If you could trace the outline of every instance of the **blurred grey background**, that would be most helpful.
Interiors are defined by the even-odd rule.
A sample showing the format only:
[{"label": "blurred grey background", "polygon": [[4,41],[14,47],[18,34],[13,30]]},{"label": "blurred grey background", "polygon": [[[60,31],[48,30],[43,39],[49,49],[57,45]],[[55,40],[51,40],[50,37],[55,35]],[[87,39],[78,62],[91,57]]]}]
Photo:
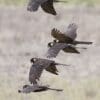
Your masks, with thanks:
[{"label": "blurred grey background", "polygon": [[[100,73],[100,60],[99,62],[100,56],[100,10],[99,3],[100,5],[100,0],[67,0],[68,2],[64,4],[65,3],[54,4],[56,10],[58,15],[56,16],[51,15],[44,12],[41,8],[36,12],[28,12],[27,9],[27,4],[28,0],[0,0],[0,77],[0,99],[3,100],[34,100],[32,99],[39,100],[75,100],[99,100],[100,96],[100,81],[99,77]],[[59,76],[56,76],[44,71],[42,76],[41,79],[41,84],[46,85],[50,85],[50,87],[61,89],[64,89],[63,92],[48,91],[39,93],[32,93],[27,95],[25,94],[18,94],[17,90],[23,86],[23,84],[28,84],[28,74],[30,66],[30,61],[29,61],[31,57],[44,57],[45,54],[47,50],[47,43],[53,40],[53,39],[50,34],[52,28],[57,28],[62,31],[65,31],[68,25],[73,22],[74,22],[78,25],[78,29],[77,33],[78,35],[77,40],[84,40],[93,42],[93,44],[89,46],[83,45],[78,45],[81,47],[87,47],[88,49],[87,50],[83,50],[79,49],[81,53],[80,55],[72,54],[65,53],[61,51],[58,56],[54,60],[60,63],[68,64],[72,65],[68,67],[59,66],[57,67],[59,71]]]}]

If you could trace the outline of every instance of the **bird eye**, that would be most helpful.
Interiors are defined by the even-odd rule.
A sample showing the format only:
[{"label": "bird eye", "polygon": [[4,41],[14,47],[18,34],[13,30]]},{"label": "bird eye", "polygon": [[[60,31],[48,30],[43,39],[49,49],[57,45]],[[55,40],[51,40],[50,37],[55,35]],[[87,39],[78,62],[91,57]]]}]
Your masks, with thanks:
[{"label": "bird eye", "polygon": [[33,58],[33,61],[36,62],[38,60],[35,58]]},{"label": "bird eye", "polygon": [[48,47],[52,47],[54,44],[55,43],[52,42],[48,43]]},{"label": "bird eye", "polygon": [[36,58],[32,58],[30,61],[31,63],[35,63],[37,59]]},{"label": "bird eye", "polygon": [[56,43],[60,42],[58,41],[60,40],[56,40]]},{"label": "bird eye", "polygon": [[52,41],[50,44],[51,48],[54,44]]},{"label": "bird eye", "polygon": [[58,43],[60,41],[58,40],[53,40],[54,43]]}]

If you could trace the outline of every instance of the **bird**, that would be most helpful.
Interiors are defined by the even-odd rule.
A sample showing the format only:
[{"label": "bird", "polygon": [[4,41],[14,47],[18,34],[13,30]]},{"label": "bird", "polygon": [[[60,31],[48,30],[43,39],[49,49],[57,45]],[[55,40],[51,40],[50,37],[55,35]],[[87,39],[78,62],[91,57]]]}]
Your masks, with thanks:
[{"label": "bird", "polygon": [[18,93],[27,93],[36,92],[40,92],[50,90],[59,91],[57,92],[62,91],[64,90],[60,89],[57,89],[49,88],[49,86],[44,86],[36,84],[34,85],[30,86],[32,85],[24,85],[22,89],[18,90]]},{"label": "bird", "polygon": [[80,53],[75,47],[75,46],[68,44],[64,43],[60,43],[57,41],[52,41],[54,42],[49,42],[48,45],[49,48],[46,55],[48,59],[49,58],[55,58],[62,49],[64,52],[73,53],[80,54]]},{"label": "bird", "polygon": [[39,6],[41,6],[41,7],[46,13],[54,15],[58,15],[57,14],[53,5],[54,2],[67,2],[65,1],[51,0],[29,0],[27,7],[27,10],[30,11],[34,12],[38,10]]},{"label": "bird", "polygon": [[51,31],[51,36],[58,40],[59,40],[60,43],[64,43],[76,45],[79,44],[87,44],[88,45],[93,43],[94,42],[81,41],[77,41],[76,39],[77,35],[77,31],[78,25],[77,27],[76,23],[72,23],[68,25],[67,30],[67,31],[63,33],[58,30],[59,29],[53,28]]},{"label": "bird", "polygon": [[37,79],[38,81],[44,69],[49,72],[53,74],[58,75],[58,71],[56,67],[56,65],[70,66],[68,65],[57,63],[55,61],[41,58],[39,58],[33,57],[35,58],[31,58],[30,60],[32,64],[32,65],[29,72],[29,80],[31,84],[37,84]]}]

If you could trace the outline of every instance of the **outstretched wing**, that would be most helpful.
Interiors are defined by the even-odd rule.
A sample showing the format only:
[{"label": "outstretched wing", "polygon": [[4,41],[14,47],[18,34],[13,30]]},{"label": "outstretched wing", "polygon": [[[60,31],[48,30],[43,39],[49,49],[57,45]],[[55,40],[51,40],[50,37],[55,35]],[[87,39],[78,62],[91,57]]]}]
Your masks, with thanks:
[{"label": "outstretched wing", "polygon": [[49,58],[56,57],[60,51],[61,50],[65,48],[66,47],[67,47],[69,46],[65,43],[55,43],[53,46],[48,49],[47,56]]},{"label": "outstretched wing", "polygon": [[41,8],[46,12],[50,14],[56,15],[57,14],[53,6],[53,0],[49,0],[47,1],[42,4],[41,3]]},{"label": "outstretched wing", "polygon": [[43,66],[37,64],[33,64],[30,69],[29,76],[29,80],[31,84],[37,84],[37,81],[36,81],[38,78],[38,81],[42,73],[44,68],[43,67]]},{"label": "outstretched wing", "polygon": [[59,40],[59,42],[69,43],[73,42],[73,40],[67,36],[65,35],[67,34],[64,34],[57,29],[53,28],[51,32],[51,35],[58,40]]},{"label": "outstretched wing", "polygon": [[75,47],[69,46],[63,49],[64,52],[75,53],[80,54],[80,53]]}]

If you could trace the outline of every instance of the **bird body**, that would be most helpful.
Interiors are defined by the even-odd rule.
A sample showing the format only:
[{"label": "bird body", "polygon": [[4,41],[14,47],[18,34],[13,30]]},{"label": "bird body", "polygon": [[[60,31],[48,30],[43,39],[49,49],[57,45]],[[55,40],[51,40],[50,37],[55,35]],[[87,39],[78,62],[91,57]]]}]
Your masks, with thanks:
[{"label": "bird body", "polygon": [[32,86],[30,85],[24,85],[22,89],[17,91],[20,93],[27,93],[36,92],[40,92],[48,90],[54,90],[60,92],[58,91],[62,91],[62,89],[57,89],[49,88],[49,86],[43,86],[37,84],[33,85]]},{"label": "bird body", "polygon": [[65,51],[63,52],[75,53],[79,53],[78,49],[77,51],[76,48],[74,46],[64,43],[55,42],[52,42],[48,43],[49,48],[47,52],[47,57],[50,58],[56,57],[61,50]]},{"label": "bird body", "polygon": [[59,43],[64,43],[76,45],[79,44],[89,44],[87,45],[92,44],[92,42],[82,41],[76,41],[77,34],[77,30],[78,26],[74,23],[72,23],[68,25],[66,32],[63,33],[58,30],[58,29],[53,28],[51,32],[51,34],[55,39],[59,40]]},{"label": "bird body", "polygon": [[57,71],[58,73],[58,71],[55,65],[57,64],[54,62],[55,61],[44,59],[37,58],[33,58],[31,59],[32,65],[30,69],[29,75],[29,79],[30,83],[35,84],[37,84],[37,79],[38,81],[44,69],[47,71],[52,72],[50,73],[58,75]]},{"label": "bird body", "polygon": [[46,59],[38,58],[33,58],[30,60],[32,63],[32,65],[29,72],[29,80],[31,84],[37,84],[37,79],[38,81],[44,69],[49,72],[53,74],[58,75],[58,71],[56,67],[56,65],[70,66],[68,65],[57,63],[55,61]]}]

